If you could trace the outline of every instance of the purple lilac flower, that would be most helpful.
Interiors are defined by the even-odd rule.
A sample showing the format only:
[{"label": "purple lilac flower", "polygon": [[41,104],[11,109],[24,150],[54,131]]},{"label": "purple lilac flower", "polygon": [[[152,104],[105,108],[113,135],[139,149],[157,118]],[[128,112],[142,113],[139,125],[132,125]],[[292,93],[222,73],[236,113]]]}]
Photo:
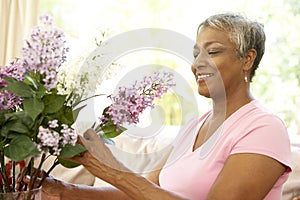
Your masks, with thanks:
[{"label": "purple lilac flower", "polygon": [[117,130],[119,130],[121,125],[126,123],[129,124],[135,124],[139,122],[139,114],[143,112],[147,107],[154,107],[154,102],[153,104],[155,98],[160,98],[167,90],[175,85],[173,78],[173,74],[166,72],[156,71],[152,75],[143,77],[143,81],[137,82],[131,87],[119,87],[116,95],[110,95],[109,97],[113,103],[109,107],[106,113],[109,115],[110,119],[105,117],[106,116],[101,116],[100,119],[104,124],[111,119],[116,126]]},{"label": "purple lilac flower", "polygon": [[64,46],[66,42],[64,33],[63,31],[52,26],[53,24],[53,20],[50,16],[46,15],[42,15],[39,19],[41,26],[33,28],[31,32],[30,37],[26,42],[26,45],[22,49],[22,55],[26,64],[27,69],[31,71],[35,72],[39,71],[40,73],[45,75],[45,78],[43,79],[45,87],[49,90],[55,87],[57,83],[57,70],[66,60],[66,52],[68,52],[68,48]]},{"label": "purple lilac flower", "polygon": [[52,154],[57,155],[59,155],[61,150],[59,147],[59,143],[60,137],[59,133],[53,130],[40,126],[39,128],[39,132],[37,136],[40,140],[40,143],[37,144],[37,147],[39,151],[44,151],[47,153],[48,152],[48,148],[46,148],[46,150],[44,150],[45,148],[44,147],[50,147],[55,152]]},{"label": "purple lilac flower", "polygon": [[78,136],[75,130],[71,128],[64,124],[61,125],[61,128],[60,133],[53,129],[59,127],[58,122],[58,120],[54,120],[48,122],[49,128],[45,128],[41,126],[39,128],[39,132],[37,136],[37,138],[41,141],[36,144],[36,145],[39,151],[44,151],[46,154],[50,149],[54,152],[53,155],[59,155],[61,151],[61,148],[65,146],[66,144],[70,144],[73,146],[76,144],[77,140],[77,136]]},{"label": "purple lilac flower", "polygon": [[62,124],[62,128],[63,127],[60,132],[61,132],[62,136],[61,137],[61,143],[64,147],[67,144],[72,144],[70,145],[75,146],[76,142],[77,142],[77,138],[78,136],[75,130],[71,128],[64,124]]},{"label": "purple lilac flower", "polygon": [[22,99],[17,96],[14,94],[6,90],[3,90],[2,87],[6,87],[7,85],[6,81],[3,79],[1,77],[12,77],[22,81],[23,79],[24,81],[24,75],[26,71],[24,64],[21,59],[15,58],[17,59],[12,60],[8,66],[2,67],[0,66],[0,109],[3,110],[8,110],[22,103]]},{"label": "purple lilac flower", "polygon": [[55,120],[49,121],[48,124],[50,128],[55,128],[59,126],[58,124],[58,120],[56,118]]}]

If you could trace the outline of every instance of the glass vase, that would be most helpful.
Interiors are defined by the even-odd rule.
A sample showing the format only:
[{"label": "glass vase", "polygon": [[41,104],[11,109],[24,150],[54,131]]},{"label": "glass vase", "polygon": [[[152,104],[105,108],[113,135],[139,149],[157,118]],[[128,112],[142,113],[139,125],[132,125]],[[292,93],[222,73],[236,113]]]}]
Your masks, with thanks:
[{"label": "glass vase", "polygon": [[17,192],[5,193],[0,193],[0,200],[41,200],[42,198],[42,190],[41,188],[37,188],[32,190],[26,191]]}]

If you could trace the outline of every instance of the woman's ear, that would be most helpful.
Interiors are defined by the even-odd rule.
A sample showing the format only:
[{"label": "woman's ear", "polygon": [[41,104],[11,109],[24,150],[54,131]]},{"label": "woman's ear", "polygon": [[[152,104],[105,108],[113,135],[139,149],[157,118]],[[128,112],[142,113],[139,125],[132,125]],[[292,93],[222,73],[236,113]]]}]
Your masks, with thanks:
[{"label": "woman's ear", "polygon": [[250,70],[252,67],[257,54],[256,50],[252,48],[253,49],[248,50],[244,57],[244,63],[243,70],[246,71]]}]

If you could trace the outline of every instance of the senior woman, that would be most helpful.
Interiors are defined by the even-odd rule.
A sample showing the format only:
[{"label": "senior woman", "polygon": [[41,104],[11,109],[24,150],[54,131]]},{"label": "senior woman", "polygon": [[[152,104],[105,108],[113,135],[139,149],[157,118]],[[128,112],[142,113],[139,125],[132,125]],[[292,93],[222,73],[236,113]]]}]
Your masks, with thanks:
[{"label": "senior woman", "polygon": [[231,200],[250,200],[263,199],[272,200],[281,199],[282,187],[291,170],[290,163],[290,144],[286,128],[281,120],[262,106],[251,94],[249,86],[264,53],[265,43],[265,37],[263,26],[259,23],[248,19],[238,14],[226,13],[211,16],[200,24],[197,33],[196,43],[193,51],[195,59],[192,68],[198,87],[198,93],[212,100],[212,110],[189,123],[177,140],[169,159],[161,170],[155,171],[147,179],[132,172],[118,161],[93,130],[88,130],[80,140],[88,149],[81,157],[77,156],[71,159],[81,164],[88,170],[97,177],[111,184],[116,187],[103,188],[73,185],[49,177],[43,185],[44,199],[52,199],[56,197],[62,199],[151,199],[179,199],[210,200],[214,199]]}]

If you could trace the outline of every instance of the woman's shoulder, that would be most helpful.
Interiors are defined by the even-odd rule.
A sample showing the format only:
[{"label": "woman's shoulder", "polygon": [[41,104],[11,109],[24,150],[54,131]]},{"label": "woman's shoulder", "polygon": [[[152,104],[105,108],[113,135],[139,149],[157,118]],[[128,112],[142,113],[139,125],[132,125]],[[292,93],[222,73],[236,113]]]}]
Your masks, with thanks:
[{"label": "woman's shoulder", "polygon": [[244,112],[243,118],[241,118],[236,122],[235,126],[231,127],[230,132],[232,148],[231,154],[238,153],[256,153],[266,155],[273,158],[290,167],[290,142],[288,134],[287,129],[283,121],[275,114],[262,105],[259,101],[254,101],[249,105],[248,112]]},{"label": "woman's shoulder", "polygon": [[264,125],[279,126],[285,129],[285,125],[282,119],[277,115],[257,100],[253,100],[248,104],[238,110],[236,114],[235,119],[241,121],[242,119],[243,124],[247,125],[249,124],[252,126],[266,124]]}]

